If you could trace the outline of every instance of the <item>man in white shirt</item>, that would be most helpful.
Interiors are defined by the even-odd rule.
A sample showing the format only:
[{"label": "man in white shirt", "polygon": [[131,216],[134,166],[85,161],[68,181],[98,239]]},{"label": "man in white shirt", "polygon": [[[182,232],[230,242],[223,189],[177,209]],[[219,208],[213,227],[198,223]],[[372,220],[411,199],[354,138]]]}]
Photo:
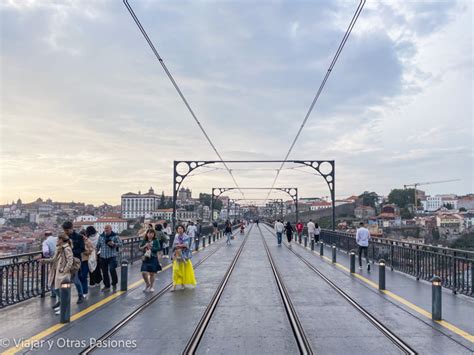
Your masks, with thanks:
[{"label": "man in white shirt", "polygon": [[368,257],[368,250],[369,242],[371,238],[370,233],[368,229],[364,227],[364,223],[360,222],[358,230],[357,228],[356,237],[356,242],[358,245],[359,265],[359,269],[362,269],[362,253],[363,251],[367,262],[367,270],[370,271],[370,265]]},{"label": "man in white shirt", "polygon": [[191,250],[192,250],[195,244],[193,243],[198,243],[199,241],[200,240],[196,240],[197,228],[192,221],[189,221],[186,232],[190,239],[189,241],[190,245],[189,246]]},{"label": "man in white shirt", "polygon": [[279,246],[281,245],[282,239],[282,235],[284,228],[284,226],[282,222],[278,219],[275,223],[274,228],[276,232],[277,240]]},{"label": "man in white shirt", "polygon": [[307,224],[307,227],[309,239],[310,240],[314,239],[315,232],[316,226],[315,228],[315,223],[314,223],[311,218]]}]

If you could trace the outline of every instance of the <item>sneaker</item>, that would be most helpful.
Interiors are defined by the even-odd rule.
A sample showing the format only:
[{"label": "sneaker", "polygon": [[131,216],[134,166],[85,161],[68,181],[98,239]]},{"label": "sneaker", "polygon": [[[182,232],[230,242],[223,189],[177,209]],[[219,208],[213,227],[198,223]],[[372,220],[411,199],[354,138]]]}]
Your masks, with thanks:
[{"label": "sneaker", "polygon": [[84,300],[88,299],[88,294],[84,294],[83,297]]},{"label": "sneaker", "polygon": [[370,264],[367,264],[367,271],[370,271]]},{"label": "sneaker", "polygon": [[55,310],[55,315],[60,315],[60,309],[56,309],[58,310]]},{"label": "sneaker", "polygon": [[110,287],[104,287],[100,290],[103,292],[105,292],[110,291]]},{"label": "sneaker", "polygon": [[60,306],[57,307],[53,309],[55,312],[59,312],[60,310]]},{"label": "sneaker", "polygon": [[148,292],[149,287],[147,286],[145,286],[145,288],[143,290],[144,293]]},{"label": "sneaker", "polygon": [[80,296],[77,301],[76,304],[82,304],[84,301],[84,296]]},{"label": "sneaker", "polygon": [[113,285],[112,287],[113,291],[116,291],[117,287],[117,285]]},{"label": "sneaker", "polygon": [[54,309],[58,308],[60,306],[60,302],[59,301],[55,303],[52,307]]},{"label": "sneaker", "polygon": [[149,289],[149,292],[154,292],[155,291],[153,287]]}]

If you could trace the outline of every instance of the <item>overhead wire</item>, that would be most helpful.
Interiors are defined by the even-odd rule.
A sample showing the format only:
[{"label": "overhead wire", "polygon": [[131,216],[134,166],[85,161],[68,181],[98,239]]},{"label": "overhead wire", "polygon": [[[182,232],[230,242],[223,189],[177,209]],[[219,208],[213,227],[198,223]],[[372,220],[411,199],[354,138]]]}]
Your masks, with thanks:
[{"label": "overhead wire", "polygon": [[168,69],[164,62],[162,58],[159,54],[144,28],[130,5],[127,0],[122,0],[137,25],[139,29],[155,55],[165,72],[174,87],[188,110],[208,142],[218,157],[221,162],[229,173],[235,185],[242,195],[243,196],[245,195],[240,188],[231,170],[226,163],[211,140],[209,136],[198,119],[178,85],[171,73]]},{"label": "overhead wire", "polygon": [[[285,157],[276,173],[276,175],[272,184],[272,189],[275,185],[277,180],[282,169],[293,149],[306,123],[309,118],[312,111],[320,96],[323,89],[338,59],[341,52],[344,47],[361,12],[365,4],[366,0],[360,0],[359,4],[346,31],[340,44],[327,71],[319,88],[316,93],[299,129]],[[272,190],[270,190],[267,196],[268,199]]]}]

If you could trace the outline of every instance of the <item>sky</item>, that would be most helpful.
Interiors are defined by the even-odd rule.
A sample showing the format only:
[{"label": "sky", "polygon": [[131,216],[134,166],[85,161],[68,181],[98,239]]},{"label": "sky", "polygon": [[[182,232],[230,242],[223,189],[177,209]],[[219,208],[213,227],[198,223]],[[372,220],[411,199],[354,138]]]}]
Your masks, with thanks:
[{"label": "sky", "polygon": [[[121,193],[147,191],[149,187],[172,195],[173,160],[219,160],[177,94],[121,1],[101,1],[1,0],[0,5],[1,70],[0,87],[0,204],[21,198],[25,202],[41,197],[56,200],[119,204]],[[410,183],[460,179],[453,182],[419,186],[428,193],[474,193],[473,104],[473,8],[472,1],[368,1],[289,159],[336,160],[336,199],[367,191],[384,194]],[[136,13],[215,146],[225,160],[283,160],[303,120],[357,6],[359,1],[167,1],[129,0]],[[329,195],[325,181],[310,170],[287,163],[274,186],[298,188],[300,197]],[[219,187],[235,187],[222,163],[194,170],[183,184],[193,190],[193,195]],[[239,187],[270,187],[273,181],[278,164],[230,164]],[[266,190],[243,190],[246,199],[267,197]],[[287,198],[284,194],[273,192],[270,198]],[[241,197],[236,190],[230,196]]]}]

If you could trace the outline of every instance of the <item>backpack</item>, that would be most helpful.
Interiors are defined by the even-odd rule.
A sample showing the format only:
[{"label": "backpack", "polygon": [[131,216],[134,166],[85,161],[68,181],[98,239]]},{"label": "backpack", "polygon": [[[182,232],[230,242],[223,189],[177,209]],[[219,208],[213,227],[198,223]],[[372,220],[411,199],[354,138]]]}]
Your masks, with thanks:
[{"label": "backpack", "polygon": [[73,257],[73,263],[70,269],[70,274],[73,275],[77,273],[80,269],[81,265],[81,260],[79,258],[75,257]]}]

